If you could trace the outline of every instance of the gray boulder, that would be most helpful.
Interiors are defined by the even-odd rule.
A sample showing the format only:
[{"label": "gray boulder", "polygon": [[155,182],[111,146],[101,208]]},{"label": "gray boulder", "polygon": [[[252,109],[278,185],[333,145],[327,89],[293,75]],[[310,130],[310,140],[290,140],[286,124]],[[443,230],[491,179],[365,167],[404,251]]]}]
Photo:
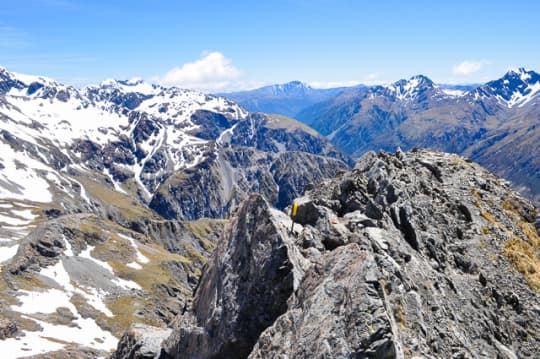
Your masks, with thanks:
[{"label": "gray boulder", "polygon": [[142,324],[135,324],[127,331],[126,331],[120,340],[116,351],[110,359],[150,359],[157,358],[161,351],[161,344],[171,333],[170,329],[157,328]]}]

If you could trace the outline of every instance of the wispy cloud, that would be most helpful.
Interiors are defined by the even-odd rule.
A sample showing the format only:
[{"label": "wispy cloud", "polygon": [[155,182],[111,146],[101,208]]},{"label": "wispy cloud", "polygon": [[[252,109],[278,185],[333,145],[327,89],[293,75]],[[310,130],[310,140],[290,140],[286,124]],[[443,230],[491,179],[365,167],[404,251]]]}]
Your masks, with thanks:
[{"label": "wispy cloud", "polygon": [[186,63],[181,66],[173,68],[164,75],[153,79],[157,82],[167,86],[175,86],[203,91],[212,92],[227,90],[233,87],[238,87],[241,75],[241,71],[235,67],[232,61],[220,52],[208,52],[202,54],[201,58],[193,62]]},{"label": "wispy cloud", "polygon": [[490,61],[486,60],[466,60],[457,65],[453,66],[452,70],[453,74],[462,76],[466,76],[470,75],[479,71],[486,65],[490,64]]}]

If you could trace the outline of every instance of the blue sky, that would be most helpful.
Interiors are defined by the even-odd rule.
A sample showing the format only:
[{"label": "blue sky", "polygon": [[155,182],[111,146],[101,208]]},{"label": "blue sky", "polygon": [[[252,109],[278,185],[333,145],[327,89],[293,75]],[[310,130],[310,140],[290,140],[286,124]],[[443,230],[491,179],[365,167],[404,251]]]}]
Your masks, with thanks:
[{"label": "blue sky", "polygon": [[248,88],[264,84],[299,80],[322,86],[336,84],[389,82],[421,73],[438,82],[455,83],[481,82],[500,77],[510,67],[524,66],[540,72],[540,1],[472,1],[359,1],[349,0],[197,1],[43,0],[2,0],[0,11],[0,65],[17,72],[45,75],[70,84],[81,85],[98,82],[107,78],[127,78],[138,77],[157,82],[214,91]]}]

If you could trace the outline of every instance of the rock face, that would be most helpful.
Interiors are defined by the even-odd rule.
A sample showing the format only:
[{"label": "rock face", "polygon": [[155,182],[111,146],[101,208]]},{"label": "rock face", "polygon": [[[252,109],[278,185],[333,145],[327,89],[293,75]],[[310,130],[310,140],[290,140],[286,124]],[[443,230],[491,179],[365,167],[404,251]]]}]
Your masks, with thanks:
[{"label": "rock face", "polygon": [[293,120],[281,117],[259,114],[250,114],[246,120],[236,123],[234,129],[221,138],[219,143],[207,154],[207,158],[195,166],[171,176],[159,187],[149,206],[164,217],[190,220],[204,217],[223,218],[232,210],[251,192],[261,193],[273,206],[281,209],[288,205],[292,199],[302,194],[305,186],[335,176],[338,172],[346,170],[351,162],[348,158],[335,150],[326,140],[309,128]]},{"label": "rock face", "polygon": [[373,255],[356,244],[350,244],[339,248],[313,261],[312,266],[305,276],[300,287],[289,304],[289,310],[262,334],[249,358],[286,357],[302,358],[325,357],[350,357],[352,353],[358,357],[395,358],[397,350],[393,332],[392,322],[385,309],[384,293],[378,282],[379,274]]},{"label": "rock face", "polygon": [[287,235],[287,216],[271,209],[266,201],[259,195],[252,195],[243,203],[225,233],[202,276],[195,297],[192,310],[177,318],[174,332],[163,345],[168,357],[181,358],[231,358],[246,357],[250,352],[260,333],[274,322],[277,317],[285,312],[287,308],[286,302],[296,288],[307,264]]},{"label": "rock face", "polygon": [[360,160],[353,171],[333,180],[327,180],[297,200],[298,209],[293,233],[289,232],[291,224],[282,213],[270,209],[262,198],[253,195],[243,203],[204,270],[192,307],[177,318],[171,336],[163,342],[161,358],[215,358],[219,357],[286,358],[336,357],[343,358],[536,358],[540,356],[540,284],[539,269],[540,239],[534,227],[536,211],[532,205],[510,189],[507,184],[478,166],[458,156],[425,151],[399,152],[395,154],[369,153]]},{"label": "rock face", "polygon": [[9,320],[2,318],[0,318],[0,340],[6,339],[7,338],[12,337],[16,334],[17,330],[17,324]]}]

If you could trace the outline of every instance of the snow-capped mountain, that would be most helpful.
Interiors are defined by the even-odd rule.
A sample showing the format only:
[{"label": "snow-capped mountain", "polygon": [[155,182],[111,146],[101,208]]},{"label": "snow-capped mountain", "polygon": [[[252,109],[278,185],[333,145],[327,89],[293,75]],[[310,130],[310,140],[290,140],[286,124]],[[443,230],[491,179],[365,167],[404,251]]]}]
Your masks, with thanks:
[{"label": "snow-capped mountain", "polygon": [[[232,121],[244,120],[248,113],[239,106],[223,98],[208,96],[198,92],[173,88],[167,89],[139,82],[119,81],[107,81],[98,86],[90,86],[81,91],[47,79],[10,74],[4,70],[2,86],[7,89],[2,114],[7,118],[1,125],[3,130],[34,147],[40,153],[40,143],[58,149],[65,157],[66,165],[80,166],[85,169],[105,171],[119,189],[119,178],[130,176],[139,184],[143,198],[149,199],[157,184],[155,176],[159,177],[164,169],[175,171],[196,165],[203,159],[203,155],[210,145],[209,140],[192,135],[201,125],[193,122],[192,117],[196,112],[205,110],[225,114]],[[108,156],[101,161],[87,162],[100,152]],[[161,169],[154,171],[153,166],[157,157],[161,160]],[[85,148],[90,145],[95,148],[89,151]]]},{"label": "snow-capped mountain", "polygon": [[[250,192],[259,192],[277,207],[284,207],[309,184],[334,175],[347,167],[348,158],[333,148],[326,139],[300,123],[284,117],[250,113],[239,105],[225,98],[177,88],[166,88],[136,80],[120,81],[110,80],[80,90],[43,77],[22,75],[0,69],[0,262],[3,275],[0,279],[0,309],[7,321],[0,324],[8,338],[0,338],[0,347],[7,348],[13,357],[58,350],[72,342],[90,348],[90,357],[97,357],[114,347],[119,336],[132,321],[167,324],[186,302],[204,259],[212,248],[223,219]],[[147,301],[159,304],[149,307]]]},{"label": "snow-capped mountain", "polygon": [[[392,97],[393,101],[400,101],[407,102],[416,100],[420,100],[424,97],[429,96],[431,92],[438,91],[438,87],[427,77],[422,75],[416,75],[407,80],[403,79],[389,85],[373,88],[373,94],[381,94]],[[380,91],[380,89],[384,89],[386,91]]]},{"label": "snow-capped mountain", "polygon": [[540,90],[540,74],[523,68],[508,71],[503,77],[497,80],[489,82],[472,92],[474,96],[494,97],[510,108],[517,106],[521,107],[538,97]]}]

